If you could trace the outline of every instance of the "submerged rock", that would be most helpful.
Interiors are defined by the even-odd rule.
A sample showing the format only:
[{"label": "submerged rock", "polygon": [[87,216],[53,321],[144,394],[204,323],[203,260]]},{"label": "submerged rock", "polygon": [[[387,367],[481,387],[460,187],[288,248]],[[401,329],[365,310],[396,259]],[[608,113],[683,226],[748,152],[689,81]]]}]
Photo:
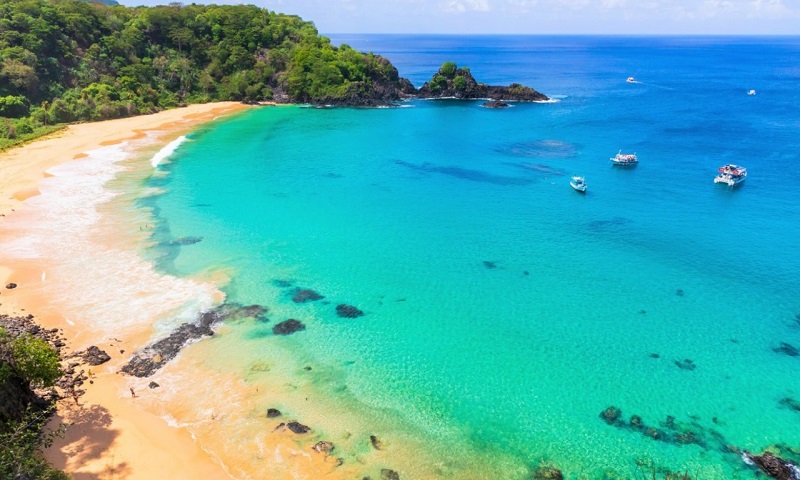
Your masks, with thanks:
[{"label": "submerged rock", "polygon": [[563,475],[561,471],[553,465],[542,463],[536,469],[533,474],[533,480],[563,480]]},{"label": "submerged rock", "polygon": [[331,452],[334,448],[333,443],[326,441],[318,441],[312,448],[315,452],[327,454]]},{"label": "submerged rock", "polygon": [[301,322],[297,320],[293,319],[289,319],[275,325],[272,330],[275,335],[287,335],[292,334],[299,331],[305,330],[305,325]]},{"label": "submerged rock", "polygon": [[363,311],[354,306],[343,304],[339,304],[336,308],[336,312],[339,317],[348,318],[356,318],[364,315]]},{"label": "submerged rock", "polygon": [[794,357],[800,356],[800,350],[792,345],[784,342],[782,342],[780,346],[772,349],[777,353],[782,353]]},{"label": "submerged rock", "polygon": [[679,367],[680,369],[692,371],[696,368],[696,366],[692,360],[688,359],[685,359],[681,361],[677,360],[674,361],[675,365]]},{"label": "submerged rock", "polygon": [[381,480],[400,480],[400,476],[399,475],[396,471],[389,469],[382,469],[381,472]]},{"label": "submerged rock", "polygon": [[297,288],[294,292],[292,297],[292,301],[296,303],[303,303],[320,300],[325,297],[315,291],[310,289],[303,289]]},{"label": "submerged rock", "polygon": [[286,427],[293,432],[297,434],[303,434],[308,433],[311,429],[307,426],[295,421],[287,423]]},{"label": "submerged rock", "polygon": [[493,261],[482,261],[483,265],[488,269],[496,269],[497,267],[497,262]]},{"label": "submerged rock", "polygon": [[384,445],[382,441],[376,436],[371,434],[370,439],[371,445],[377,450],[382,450],[384,449]]},{"label": "submerged rock", "polygon": [[610,406],[601,412],[600,416],[607,424],[612,425],[618,423],[622,413],[620,409],[614,406]]},{"label": "submerged rock", "polygon": [[795,411],[800,412],[800,401],[794,399],[789,397],[785,397],[779,401],[779,406],[790,409]]},{"label": "submerged rock", "polygon": [[280,410],[273,408],[269,408],[266,414],[267,418],[275,418],[281,416],[282,414]]},{"label": "submerged rock", "polygon": [[168,246],[185,246],[195,244],[201,242],[204,237],[187,236],[185,237],[181,237],[168,242]]}]

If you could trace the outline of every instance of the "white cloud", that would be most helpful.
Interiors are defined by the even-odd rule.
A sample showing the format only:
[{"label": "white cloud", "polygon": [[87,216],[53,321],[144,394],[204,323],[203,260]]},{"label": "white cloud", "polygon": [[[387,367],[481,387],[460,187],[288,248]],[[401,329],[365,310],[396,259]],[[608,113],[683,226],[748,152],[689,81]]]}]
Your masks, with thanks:
[{"label": "white cloud", "polygon": [[447,12],[457,12],[461,13],[469,11],[486,12],[491,10],[489,3],[489,0],[448,0],[443,6],[443,10]]}]

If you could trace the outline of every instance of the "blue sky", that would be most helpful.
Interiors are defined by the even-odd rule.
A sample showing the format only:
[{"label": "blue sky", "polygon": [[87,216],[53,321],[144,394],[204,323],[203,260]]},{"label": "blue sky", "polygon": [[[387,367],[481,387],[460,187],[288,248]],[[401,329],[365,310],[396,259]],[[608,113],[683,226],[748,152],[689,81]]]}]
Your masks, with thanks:
[{"label": "blue sky", "polygon": [[[253,0],[247,2],[279,12],[298,15],[314,23],[321,33],[409,33],[478,34],[485,33],[532,34],[713,34],[800,35],[800,0]],[[126,5],[151,5],[168,3],[169,0],[119,0]],[[197,3],[242,3],[234,0],[197,1]]]}]

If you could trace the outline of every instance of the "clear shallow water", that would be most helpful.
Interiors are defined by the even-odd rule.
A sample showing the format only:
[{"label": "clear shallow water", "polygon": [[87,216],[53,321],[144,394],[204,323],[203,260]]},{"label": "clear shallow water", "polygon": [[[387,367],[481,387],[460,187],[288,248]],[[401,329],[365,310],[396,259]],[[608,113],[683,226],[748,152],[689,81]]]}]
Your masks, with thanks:
[{"label": "clear shallow water", "polygon": [[[168,192],[145,200],[161,221],[161,238],[202,237],[201,243],[159,251],[163,270],[187,276],[217,268],[232,272],[226,291],[232,301],[269,305],[269,325],[234,324],[216,341],[237,353],[208,360],[217,369],[246,374],[246,363],[274,347],[332,372],[311,381],[315,389],[353,407],[380,412],[389,428],[403,428],[430,442],[433,456],[452,457],[454,445],[501,459],[480,475],[519,479],[542,460],[553,462],[570,478],[601,478],[609,470],[634,479],[640,462],[709,478],[754,478],[726,445],[755,450],[800,439],[800,413],[779,406],[780,399],[800,397],[797,381],[800,360],[772,351],[782,342],[800,345],[800,269],[800,187],[786,180],[800,160],[798,93],[800,39],[678,38],[334,36],[333,41],[385,55],[419,87],[447,59],[470,67],[479,81],[504,84],[519,81],[561,100],[553,104],[520,104],[502,111],[483,109],[478,102],[410,102],[409,108],[368,110],[283,107],[254,110],[190,134],[150,183]],[[654,440],[633,427],[607,425],[598,415],[611,404],[621,409],[624,422],[634,415],[672,441]],[[745,184],[733,191],[712,184],[717,165],[740,162],[751,172]],[[298,305],[275,279],[318,290],[326,300]],[[272,337],[270,326],[289,317],[305,321],[308,330],[289,337]],[[638,152],[640,166],[627,170],[612,167],[607,159],[621,149]],[[367,315],[356,319],[337,318],[334,308],[339,302],[359,306]],[[590,191],[581,197],[567,185],[570,174],[585,175]],[[454,466],[449,475],[468,477]]]}]

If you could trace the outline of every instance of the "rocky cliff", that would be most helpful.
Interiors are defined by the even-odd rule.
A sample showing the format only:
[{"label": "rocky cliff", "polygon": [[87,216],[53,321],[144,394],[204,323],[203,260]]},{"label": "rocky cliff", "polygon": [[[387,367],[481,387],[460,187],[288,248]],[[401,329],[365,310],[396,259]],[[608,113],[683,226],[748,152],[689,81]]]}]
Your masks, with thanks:
[{"label": "rocky cliff", "polygon": [[476,81],[468,68],[458,68],[454,62],[446,62],[433,77],[430,81],[425,83],[416,93],[417,98],[427,99],[444,98],[467,99],[489,99],[497,101],[545,101],[550,100],[547,96],[529,87],[514,83],[508,86],[490,86]]}]

